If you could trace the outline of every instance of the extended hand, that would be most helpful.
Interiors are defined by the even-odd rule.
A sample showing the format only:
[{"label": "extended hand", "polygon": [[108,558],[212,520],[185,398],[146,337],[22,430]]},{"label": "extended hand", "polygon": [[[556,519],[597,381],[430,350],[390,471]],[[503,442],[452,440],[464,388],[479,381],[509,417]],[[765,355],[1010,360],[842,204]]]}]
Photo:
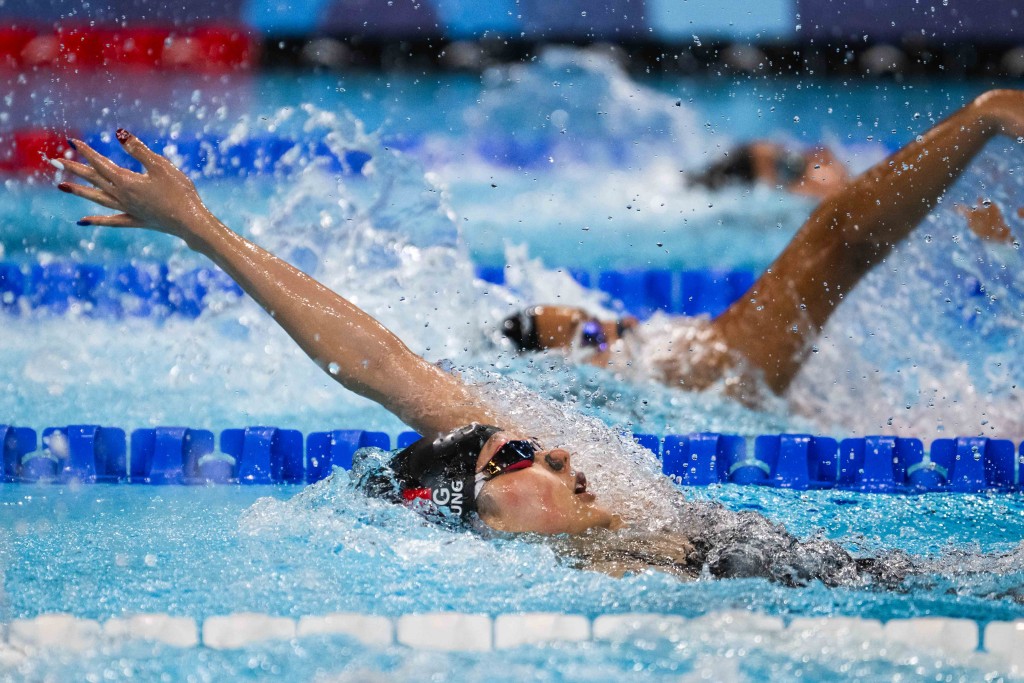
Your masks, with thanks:
[{"label": "extended hand", "polygon": [[188,224],[200,215],[209,215],[192,182],[166,158],[152,151],[136,137],[119,128],[116,136],[128,154],[140,162],[146,171],[140,174],[119,166],[81,141],[71,140],[72,145],[89,164],[68,160],[62,162],[66,170],[91,184],[94,187],[64,182],[57,186],[62,191],[87,199],[99,205],[120,212],[112,215],[89,215],[80,220],[78,224],[118,227],[149,227],[184,238],[188,237]]}]

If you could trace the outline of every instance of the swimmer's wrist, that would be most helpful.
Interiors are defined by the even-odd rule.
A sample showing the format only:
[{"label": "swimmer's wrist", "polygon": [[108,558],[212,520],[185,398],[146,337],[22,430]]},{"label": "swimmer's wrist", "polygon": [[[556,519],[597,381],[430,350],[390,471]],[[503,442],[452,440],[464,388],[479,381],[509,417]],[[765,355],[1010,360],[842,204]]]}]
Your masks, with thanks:
[{"label": "swimmer's wrist", "polygon": [[210,247],[212,242],[219,234],[225,231],[230,232],[228,228],[207,209],[203,206],[203,211],[192,214],[189,219],[174,225],[171,231],[185,241],[189,248],[201,252],[206,252]]}]

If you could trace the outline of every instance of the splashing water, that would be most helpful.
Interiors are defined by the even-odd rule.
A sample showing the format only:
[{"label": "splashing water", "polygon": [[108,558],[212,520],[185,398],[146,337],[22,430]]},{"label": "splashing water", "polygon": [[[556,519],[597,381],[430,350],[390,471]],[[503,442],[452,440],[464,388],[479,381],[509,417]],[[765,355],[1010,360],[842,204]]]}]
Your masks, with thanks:
[{"label": "splashing water", "polygon": [[1024,432],[1020,386],[1024,373],[1018,348],[1024,335],[1020,304],[1024,296],[1021,253],[1015,246],[983,241],[969,231],[957,206],[975,206],[980,193],[1003,207],[1009,223],[1019,235],[1020,224],[1014,220],[1016,208],[1024,204],[1024,178],[1013,172],[1021,157],[1020,147],[998,139],[976,160],[924,223],[855,289],[833,317],[787,396],[794,410],[813,416],[822,427],[860,433],[892,433],[925,437],[975,435],[1018,439]]},{"label": "splashing water", "polygon": [[[803,420],[774,412],[749,412],[712,393],[694,395],[640,383],[625,383],[607,372],[567,367],[561,359],[511,359],[493,331],[510,311],[548,295],[567,303],[600,304],[565,276],[529,260],[525,250],[512,251],[509,288],[478,283],[443,188],[412,159],[388,150],[353,118],[306,107],[299,114],[271,119],[322,137],[333,150],[364,149],[375,159],[360,176],[335,177],[312,159],[301,175],[277,180],[265,217],[244,226],[247,207],[228,203],[228,221],[352,299],[431,359],[452,358],[496,402],[545,440],[557,438],[572,449],[605,501],[632,519],[637,534],[652,534],[701,516],[718,537],[707,541],[721,556],[741,538],[787,550],[771,560],[781,573],[793,566],[806,547],[790,545],[785,534],[756,515],[737,516],[713,506],[686,506],[681,494],[659,475],[657,461],[607,423],[656,431],[707,429],[746,433],[808,427]],[[333,386],[252,302],[241,302],[205,312],[194,324],[168,320],[157,332],[148,321],[103,322],[84,318],[26,320],[5,342],[7,358],[0,382],[8,387],[0,406],[14,421],[35,424],[76,420],[124,425],[185,424],[235,427],[242,417],[253,422],[276,421],[303,429],[342,426],[374,427],[398,432],[398,421]],[[1015,252],[977,261],[980,246],[971,235],[952,241],[962,230],[953,209],[943,208],[923,227],[934,240],[913,239],[867,280],[831,323],[823,343],[794,387],[790,404],[813,415],[816,424],[873,432],[909,395],[917,401],[919,420],[883,427],[910,428],[931,422],[957,425],[997,413],[1003,426],[1020,413],[1012,386],[1021,369],[1009,350],[977,374],[969,357],[958,357],[948,349],[969,344],[977,330],[1012,337],[1018,330],[1020,284],[1006,273],[1018,272]],[[287,503],[264,501],[251,508],[242,521],[243,532],[271,536],[276,525],[300,537],[311,515],[330,519],[317,527],[321,544],[336,535],[360,549],[382,544],[378,524],[412,542],[397,561],[402,569],[426,558],[440,562],[438,531],[427,531],[404,511],[357,499],[341,478]],[[909,313],[953,273],[973,274],[996,299],[965,323],[968,294],[952,292],[950,314],[924,320]],[[1005,177],[1006,161],[988,155],[962,182],[999,187],[1007,206],[1020,194],[1018,180]],[[620,74],[603,67],[569,74],[590,90],[596,83],[622,100]],[[620,163],[630,151],[609,143],[601,152],[571,147],[588,136],[582,133],[565,149],[579,159]],[[644,124],[655,132],[651,145],[686,135],[677,120],[653,118]],[[603,129],[600,117],[573,130],[594,134],[598,147],[624,135],[619,123]],[[546,548],[529,547],[521,561],[561,571]],[[833,387],[852,375],[866,377],[847,397],[837,396]],[[975,554],[972,563],[995,571],[1014,562]],[[482,552],[478,539],[458,537],[467,559]],[[545,124],[537,127],[542,144],[555,144],[561,134]],[[173,262],[178,269],[197,262],[179,247]],[[585,112],[567,111],[566,130],[578,124]],[[237,135],[257,134],[260,123],[241,123]],[[543,68],[574,69],[556,55]],[[925,368],[908,381],[907,359]],[[956,391],[948,406],[927,398]],[[459,576],[474,576],[470,560],[464,559]],[[528,83],[535,75],[522,71],[513,82]],[[883,291],[894,304],[878,311]],[[381,552],[397,557],[398,546],[382,546]],[[137,398],[159,395],[159,405]],[[626,121],[629,107],[611,121]],[[938,242],[956,245],[939,253]],[[937,320],[937,330],[919,333]]]},{"label": "splashing water", "polygon": [[494,68],[484,74],[485,91],[479,106],[466,114],[471,133],[483,155],[491,154],[496,160],[527,166],[553,159],[567,158],[605,166],[645,164],[664,155],[668,148],[668,159],[689,159],[692,164],[711,148],[693,112],[671,97],[631,80],[620,64],[603,51],[548,48],[534,62]]}]

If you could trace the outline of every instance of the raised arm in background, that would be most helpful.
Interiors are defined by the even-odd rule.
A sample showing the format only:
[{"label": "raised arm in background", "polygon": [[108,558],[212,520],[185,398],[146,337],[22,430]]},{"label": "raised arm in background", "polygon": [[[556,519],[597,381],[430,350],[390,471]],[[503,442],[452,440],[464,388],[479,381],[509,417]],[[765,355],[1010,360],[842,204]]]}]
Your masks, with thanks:
[{"label": "raised arm in background", "polygon": [[118,212],[113,215],[86,216],[78,224],[130,228],[149,228],[182,238],[190,248],[209,257],[255,299],[319,366],[348,389],[378,403],[425,436],[435,436],[475,421],[504,426],[502,419],[480,404],[473,391],[463,381],[421,358],[378,321],[342,297],[284,261],[230,230],[205,207],[192,182],[167,159],[155,153],[130,133],[119,129],[116,136],[128,153],[143,165],[144,174],[120,167],[79,140],[70,141],[88,165],[70,160],[62,162],[68,171],[94,186],[61,182],[59,189]]},{"label": "raised arm in background", "polygon": [[857,283],[914,229],[991,138],[1001,133],[1015,138],[1024,135],[1024,91],[996,90],[983,94],[877,165],[854,179],[819,205],[784,250],[751,288],[711,324],[727,346],[763,372],[765,381],[777,394],[786,389],[808,353],[811,343],[838,305]]}]

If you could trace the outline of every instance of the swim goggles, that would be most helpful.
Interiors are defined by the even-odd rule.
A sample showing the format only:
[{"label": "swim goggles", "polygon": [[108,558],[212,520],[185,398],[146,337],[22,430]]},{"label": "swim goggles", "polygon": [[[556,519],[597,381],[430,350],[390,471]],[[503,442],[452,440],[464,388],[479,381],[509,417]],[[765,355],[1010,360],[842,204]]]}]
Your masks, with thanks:
[{"label": "swim goggles", "polygon": [[534,464],[535,456],[540,447],[535,441],[523,440],[510,440],[501,446],[479,472],[475,476],[475,495],[478,495],[483,483],[502,474],[528,468]]},{"label": "swim goggles", "polygon": [[[602,351],[606,351],[609,346],[607,335],[605,334],[603,325],[598,319],[592,319],[583,323],[581,327],[580,340],[580,346],[583,348],[592,348]],[[618,339],[622,339],[627,331],[630,329],[624,321],[620,318],[616,323],[616,334]]]},{"label": "swim goggles", "polygon": [[599,321],[593,319],[583,323],[581,329],[580,346],[583,348],[595,348],[601,351],[607,350],[608,346],[607,338]]}]

